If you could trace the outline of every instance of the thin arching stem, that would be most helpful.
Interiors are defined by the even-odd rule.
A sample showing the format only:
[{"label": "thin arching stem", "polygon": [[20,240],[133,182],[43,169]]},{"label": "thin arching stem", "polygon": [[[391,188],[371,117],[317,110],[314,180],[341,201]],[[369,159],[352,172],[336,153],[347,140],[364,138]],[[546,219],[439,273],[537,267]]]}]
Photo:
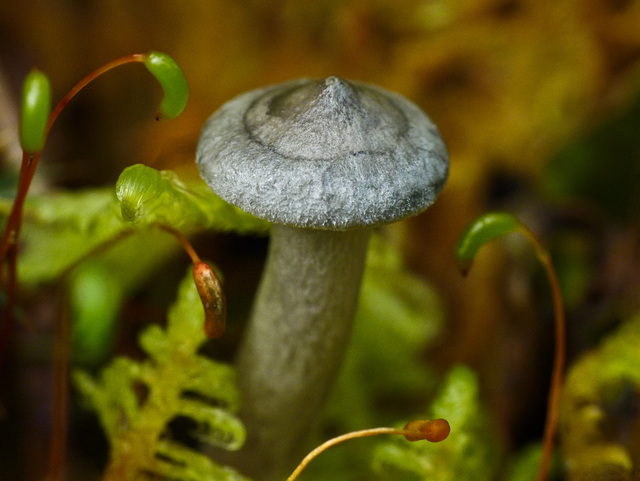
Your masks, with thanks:
[{"label": "thin arching stem", "polygon": [[[54,108],[51,113],[46,128],[45,141],[54,123],[64,108],[84,87],[101,75],[112,69],[125,64],[136,62],[144,62],[145,54],[130,54],[110,61],[86,76],[73,87]],[[28,175],[26,179],[26,190],[30,186],[40,156],[38,152],[29,164]]]},{"label": "thin arching stem", "polygon": [[[60,101],[52,111],[48,120],[45,132],[45,142],[53,125],[64,108],[84,87],[101,75],[114,68],[128,63],[139,62],[144,62],[144,54],[131,54],[111,61],[86,76],[73,87]],[[40,157],[41,152],[37,152],[31,156],[25,153],[23,159],[18,192],[16,198],[16,203],[21,211],[25,198],[34,176]],[[21,175],[24,169],[25,175]]]},{"label": "thin arching stem", "polygon": [[411,434],[407,431],[402,429],[385,427],[379,427],[381,428],[376,428],[352,432],[338,436],[327,441],[317,447],[307,454],[288,478],[287,481],[294,481],[313,459],[326,450],[336,445],[352,439],[374,436],[383,434],[398,435],[402,435]]},{"label": "thin arching stem", "polygon": [[[0,365],[3,358],[9,340],[11,328],[11,318],[16,303],[17,291],[17,260],[22,224],[23,207],[41,155],[41,151],[29,153],[24,151],[22,160],[16,196],[0,242],[0,289],[6,288],[7,298],[1,321],[0,332]],[[55,107],[50,114],[45,131],[43,146],[54,123],[66,105],[89,83],[104,73],[120,65],[135,62],[144,62],[145,54],[131,54],[114,60],[104,65],[85,77],[72,88]],[[5,267],[8,272],[6,284],[5,283]]]},{"label": "thin arching stem", "polygon": [[[24,152],[21,167],[16,197],[0,243],[0,261],[4,264],[8,255],[12,257],[17,256],[17,249],[21,230],[23,206],[41,156],[41,152],[30,153]],[[66,105],[89,83],[104,73],[116,67],[127,63],[138,62],[144,62],[144,54],[131,54],[114,60],[104,65],[85,77],[72,88],[50,113],[45,132],[45,142],[54,123]],[[9,267],[9,282],[15,285],[15,262],[11,261]],[[3,284],[3,270],[0,268],[0,284]],[[9,291],[16,290],[10,287]]]},{"label": "thin arching stem", "polygon": [[332,447],[343,442],[359,438],[381,435],[385,434],[405,436],[408,441],[414,441],[427,440],[433,442],[438,442],[442,441],[448,437],[450,430],[449,423],[443,419],[436,419],[434,420],[427,420],[413,421],[409,423],[402,429],[387,427],[374,428],[347,433],[333,438],[320,445],[307,454],[287,479],[287,481],[293,481],[297,479],[302,471],[306,468],[311,461],[323,452]]},{"label": "thin arching stem", "polygon": [[556,431],[557,431],[563,375],[566,358],[566,325],[563,301],[557,275],[549,254],[547,250],[533,232],[522,224],[518,229],[533,244],[538,258],[545,270],[551,289],[554,307],[555,327],[555,354],[551,382],[548,399],[547,414],[543,440],[543,449],[542,458],[537,480],[543,481],[547,479],[553,453]]},{"label": "thin arching stem", "polygon": [[159,224],[158,228],[174,236],[180,243],[192,261],[194,265],[200,263],[201,261],[200,257],[196,252],[192,245],[184,235],[179,231],[173,228],[163,224]]},{"label": "thin arching stem", "polygon": [[543,266],[550,285],[553,299],[555,323],[555,348],[554,361],[548,398],[547,414],[543,439],[543,447],[542,458],[537,480],[546,481],[553,453],[559,413],[561,392],[566,355],[566,324],[562,297],[557,276],[548,251],[536,235],[513,215],[505,212],[491,212],[479,217],[467,227],[457,243],[455,251],[456,262],[461,272],[466,275],[479,248],[483,245],[499,236],[508,234],[512,232],[518,232],[526,238],[533,246],[539,260]]}]

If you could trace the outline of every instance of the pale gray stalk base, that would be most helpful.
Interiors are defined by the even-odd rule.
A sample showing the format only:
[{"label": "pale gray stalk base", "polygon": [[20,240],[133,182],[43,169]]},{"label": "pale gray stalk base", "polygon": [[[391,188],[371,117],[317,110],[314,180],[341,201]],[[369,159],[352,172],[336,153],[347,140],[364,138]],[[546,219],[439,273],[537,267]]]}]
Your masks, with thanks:
[{"label": "pale gray stalk base", "polygon": [[241,417],[247,428],[248,440],[240,452],[239,469],[256,480],[284,479],[306,452],[309,432],[318,418],[340,367],[351,332],[359,294],[370,229],[343,231],[313,230],[273,225],[267,264],[258,292],[247,336],[240,353],[238,368],[239,387],[243,395]]}]

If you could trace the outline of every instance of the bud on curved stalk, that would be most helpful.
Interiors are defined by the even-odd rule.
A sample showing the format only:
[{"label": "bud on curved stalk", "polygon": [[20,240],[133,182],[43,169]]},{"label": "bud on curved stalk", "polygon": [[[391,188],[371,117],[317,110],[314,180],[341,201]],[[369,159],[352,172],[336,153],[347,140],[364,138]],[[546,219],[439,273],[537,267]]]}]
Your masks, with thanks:
[{"label": "bud on curved stalk", "polygon": [[210,338],[218,338],[223,335],[226,325],[226,317],[227,313],[226,302],[226,298],[219,278],[212,267],[202,261],[197,253],[187,238],[178,230],[166,225],[158,224],[159,228],[172,235],[179,241],[185,251],[191,259],[193,264],[193,278],[203,306],[205,315],[204,330],[206,336]]},{"label": "bud on curved stalk", "polygon": [[386,427],[375,428],[352,432],[338,436],[327,441],[314,449],[304,458],[287,479],[286,481],[292,481],[296,480],[309,463],[320,454],[326,450],[336,445],[349,440],[385,434],[404,436],[410,442],[425,440],[436,443],[445,440],[450,433],[450,424],[444,419],[436,419],[434,420],[418,420],[409,422],[401,429]]},{"label": "bud on curved stalk", "polygon": [[537,479],[539,481],[546,481],[554,447],[555,434],[558,423],[559,407],[565,360],[566,355],[565,348],[566,341],[564,308],[558,279],[549,254],[545,247],[534,233],[514,216],[504,212],[493,212],[481,216],[469,225],[460,238],[455,249],[455,258],[458,266],[463,275],[467,274],[478,250],[486,243],[500,236],[516,232],[522,234],[534,247],[538,258],[545,270],[551,289],[554,307],[555,325],[555,356],[548,400],[547,415],[544,432],[542,460]]},{"label": "bud on curved stalk", "polygon": [[193,277],[205,311],[205,316],[204,331],[208,338],[218,338],[222,336],[224,332],[226,324],[226,301],[223,289],[220,281],[214,270],[206,263],[201,261],[194,264],[193,271]]}]

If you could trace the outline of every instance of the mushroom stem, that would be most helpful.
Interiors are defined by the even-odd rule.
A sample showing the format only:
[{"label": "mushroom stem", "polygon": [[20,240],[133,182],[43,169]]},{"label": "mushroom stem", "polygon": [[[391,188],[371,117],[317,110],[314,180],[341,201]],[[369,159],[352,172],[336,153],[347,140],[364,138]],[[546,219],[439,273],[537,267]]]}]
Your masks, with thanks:
[{"label": "mushroom stem", "polygon": [[307,435],[320,413],[341,364],[349,339],[357,306],[367,247],[371,229],[336,231],[305,229],[273,224],[267,262],[255,303],[247,335],[240,352],[238,367],[239,385],[244,398],[241,416],[246,426],[248,439],[240,454],[243,472],[257,479],[263,480],[290,470],[306,444]]}]

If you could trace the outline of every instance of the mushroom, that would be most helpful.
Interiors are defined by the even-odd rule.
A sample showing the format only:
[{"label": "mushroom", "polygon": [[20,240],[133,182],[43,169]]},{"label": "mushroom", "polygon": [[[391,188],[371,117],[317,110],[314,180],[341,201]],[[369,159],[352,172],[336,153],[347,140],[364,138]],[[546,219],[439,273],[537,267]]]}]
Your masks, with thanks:
[{"label": "mushroom", "polygon": [[418,214],[433,203],[448,176],[448,151],[435,125],[417,106],[401,96],[373,85],[331,77],[320,80],[301,79],[253,90],[228,102],[210,117],[203,128],[197,150],[197,161],[202,177],[220,197],[246,211],[272,223],[268,257],[238,361],[238,381],[243,397],[242,417],[247,429],[248,438],[242,463],[246,473],[260,479],[289,468],[319,414],[338,371],[347,345],[358,300],[368,241],[372,228]]}]

